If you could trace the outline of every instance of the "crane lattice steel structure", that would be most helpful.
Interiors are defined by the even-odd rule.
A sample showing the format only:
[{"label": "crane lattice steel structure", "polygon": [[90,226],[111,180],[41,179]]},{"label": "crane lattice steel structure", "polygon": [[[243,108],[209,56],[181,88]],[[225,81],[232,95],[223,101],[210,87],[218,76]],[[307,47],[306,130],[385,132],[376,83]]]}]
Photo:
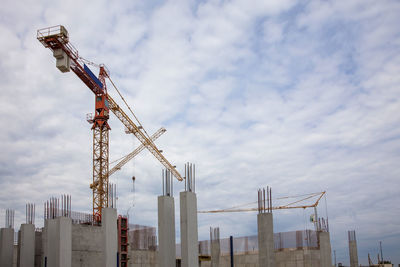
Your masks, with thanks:
[{"label": "crane lattice steel structure", "polygon": [[[111,96],[107,93],[106,80],[107,78],[119,93],[110,77],[110,74],[104,64],[97,65],[100,69],[98,79],[93,73],[86,64],[95,65],[79,56],[78,50],[69,42],[69,35],[67,30],[61,25],[57,26],[49,27],[37,31],[37,39],[47,48],[53,51],[53,55],[56,59],[56,66],[62,72],[67,72],[71,69],[81,80],[95,95],[95,112],[94,117],[89,117],[88,120],[92,124],[93,136],[93,183],[89,186],[93,191],[93,214],[97,221],[101,221],[102,208],[108,207],[108,178],[110,174],[109,167],[109,132],[110,128],[108,122],[110,109],[114,114],[124,125],[128,132],[134,134],[141,143],[142,147],[138,153],[145,147],[181,182],[183,179],[180,174],[172,164],[162,155],[160,150],[156,146],[152,140],[156,139],[149,136],[138,121],[139,126],[135,124]],[[136,117],[131,110],[132,115]]]},{"label": "crane lattice steel structure", "polygon": [[[313,193],[312,193],[300,196],[293,196],[296,197],[302,197],[302,198],[296,201],[288,203],[289,204],[278,206],[274,206],[273,205],[272,210],[293,209],[297,209],[316,208],[318,205],[321,199],[326,193],[326,191],[321,192]],[[222,209],[210,210],[198,211],[198,213],[217,213],[238,212],[245,212],[258,211],[258,208],[238,208],[238,206],[229,208]],[[302,202],[315,197],[316,197],[316,201],[314,203],[307,205],[294,205]],[[252,202],[239,206],[241,206],[258,203],[256,202]],[[282,197],[278,199],[290,198],[294,198],[290,196],[291,197]]]}]

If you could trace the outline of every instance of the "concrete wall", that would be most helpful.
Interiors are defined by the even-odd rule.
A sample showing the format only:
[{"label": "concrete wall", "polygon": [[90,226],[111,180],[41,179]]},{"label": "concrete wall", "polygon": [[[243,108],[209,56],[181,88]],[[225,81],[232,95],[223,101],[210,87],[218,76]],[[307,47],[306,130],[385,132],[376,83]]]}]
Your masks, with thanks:
[{"label": "concrete wall", "polygon": [[103,232],[101,227],[99,226],[82,225],[76,224],[78,225],[72,225],[72,266],[75,267],[85,266],[90,267],[96,267],[101,266],[103,261],[102,254],[102,243],[103,239],[102,236]]},{"label": "concrete wall", "polygon": [[[310,249],[301,250],[293,249],[295,250],[275,251],[275,267],[316,267],[320,266],[320,251],[316,249],[308,250]],[[234,255],[234,267],[256,267],[260,266],[258,263],[258,252],[256,251],[245,254],[238,254]],[[221,255],[219,267],[230,267],[230,255]],[[201,267],[211,267],[211,261],[201,261]]]},{"label": "concrete wall", "polygon": [[47,257],[47,266],[78,266],[97,267],[101,266],[108,267],[112,267],[116,266],[117,260],[118,233],[117,230],[117,216],[116,209],[103,209],[103,219],[102,226],[81,225],[72,223],[70,218],[61,217],[45,221],[45,226],[41,232],[35,232],[35,267],[41,267],[45,265],[45,260]]},{"label": "concrete wall", "polygon": [[129,250],[129,261],[128,263],[129,267],[144,267],[142,266],[151,267],[156,267],[160,266],[158,263],[158,253],[157,251],[143,250]]},{"label": "concrete wall", "polygon": [[13,265],[14,251],[14,229],[10,228],[2,228],[0,231],[0,266],[3,267],[12,267]]}]

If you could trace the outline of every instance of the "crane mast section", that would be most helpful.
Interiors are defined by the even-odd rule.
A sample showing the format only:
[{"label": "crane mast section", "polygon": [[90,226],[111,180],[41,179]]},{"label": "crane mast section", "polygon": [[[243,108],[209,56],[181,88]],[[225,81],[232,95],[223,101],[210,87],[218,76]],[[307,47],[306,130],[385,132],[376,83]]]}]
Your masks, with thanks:
[{"label": "crane mast section", "polygon": [[184,180],[183,179],[180,174],[172,164],[163,156],[159,150],[151,140],[146,137],[146,136],[121,108],[112,98],[109,94],[108,97],[110,110],[114,113],[117,118],[121,121],[130,132],[134,134],[141,143],[164,165],[164,167],[171,171],[172,174],[180,181]]},{"label": "crane mast section", "polygon": [[[110,176],[120,169],[129,161],[141,152],[141,151],[146,147],[142,144],[138,147],[132,152],[127,155],[119,162],[109,171],[108,176]],[[164,128],[160,128],[157,132],[152,135],[150,139],[153,141],[155,140],[163,134],[167,130]]]}]

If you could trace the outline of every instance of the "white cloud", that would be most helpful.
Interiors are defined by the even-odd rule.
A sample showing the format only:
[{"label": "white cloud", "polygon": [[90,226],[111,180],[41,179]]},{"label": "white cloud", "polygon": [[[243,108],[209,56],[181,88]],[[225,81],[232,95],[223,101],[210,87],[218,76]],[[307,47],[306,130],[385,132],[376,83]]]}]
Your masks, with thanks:
[{"label": "white cloud", "polygon": [[[154,3],[128,1],[117,4],[95,1],[83,4],[75,2],[5,2],[1,11],[0,30],[0,72],[3,81],[0,92],[1,131],[0,178],[0,208],[17,208],[17,223],[23,221],[23,204],[34,201],[38,206],[51,196],[67,192],[73,195],[73,209],[91,212],[91,127],[85,120],[85,114],[93,110],[93,95],[72,73],[62,74],[56,69],[53,57],[35,38],[37,28],[65,23],[70,33],[70,39],[83,57],[98,63],[106,63],[114,80],[150,134],[165,125],[167,132],[156,142],[168,158],[182,170],[184,161],[196,162],[198,202],[200,209],[222,208],[255,200],[256,188],[271,184],[277,196],[327,190],[332,244],[342,262],[347,262],[346,231],[355,227],[359,241],[359,255],[363,258],[380,237],[385,237],[384,241],[396,247],[399,235],[394,234],[399,225],[397,202],[399,146],[399,73],[400,65],[398,19],[399,4],[395,1],[352,1],[348,2],[314,1],[297,3],[290,1],[224,1],[185,2],[169,1]],[[142,214],[132,219],[137,223],[156,225],[156,196],[160,191],[160,165],[146,150],[110,179],[119,185],[119,211],[124,214],[132,204],[131,176],[137,176],[134,214]],[[200,239],[208,238],[208,226],[220,226],[223,236],[256,234],[255,214],[217,215],[199,215]],[[110,158],[115,159],[131,151],[138,143],[132,136],[126,136],[117,118],[111,117]],[[308,212],[275,213],[277,231],[303,229]],[[393,218],[391,222],[383,225],[377,218]],[[120,103],[116,93],[109,85],[109,92]],[[182,190],[183,184],[175,184],[175,192]],[[399,261],[393,251],[392,260]]]}]

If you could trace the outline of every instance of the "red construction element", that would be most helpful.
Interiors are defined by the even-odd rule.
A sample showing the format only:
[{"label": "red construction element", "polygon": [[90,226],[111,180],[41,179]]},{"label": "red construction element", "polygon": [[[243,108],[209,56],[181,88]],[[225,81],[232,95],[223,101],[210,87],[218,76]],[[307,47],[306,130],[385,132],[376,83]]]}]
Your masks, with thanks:
[{"label": "red construction element", "polygon": [[119,215],[118,220],[118,243],[119,263],[119,267],[127,267],[128,265],[128,229],[129,231],[128,225],[128,221],[127,217],[122,217],[124,216]]}]

